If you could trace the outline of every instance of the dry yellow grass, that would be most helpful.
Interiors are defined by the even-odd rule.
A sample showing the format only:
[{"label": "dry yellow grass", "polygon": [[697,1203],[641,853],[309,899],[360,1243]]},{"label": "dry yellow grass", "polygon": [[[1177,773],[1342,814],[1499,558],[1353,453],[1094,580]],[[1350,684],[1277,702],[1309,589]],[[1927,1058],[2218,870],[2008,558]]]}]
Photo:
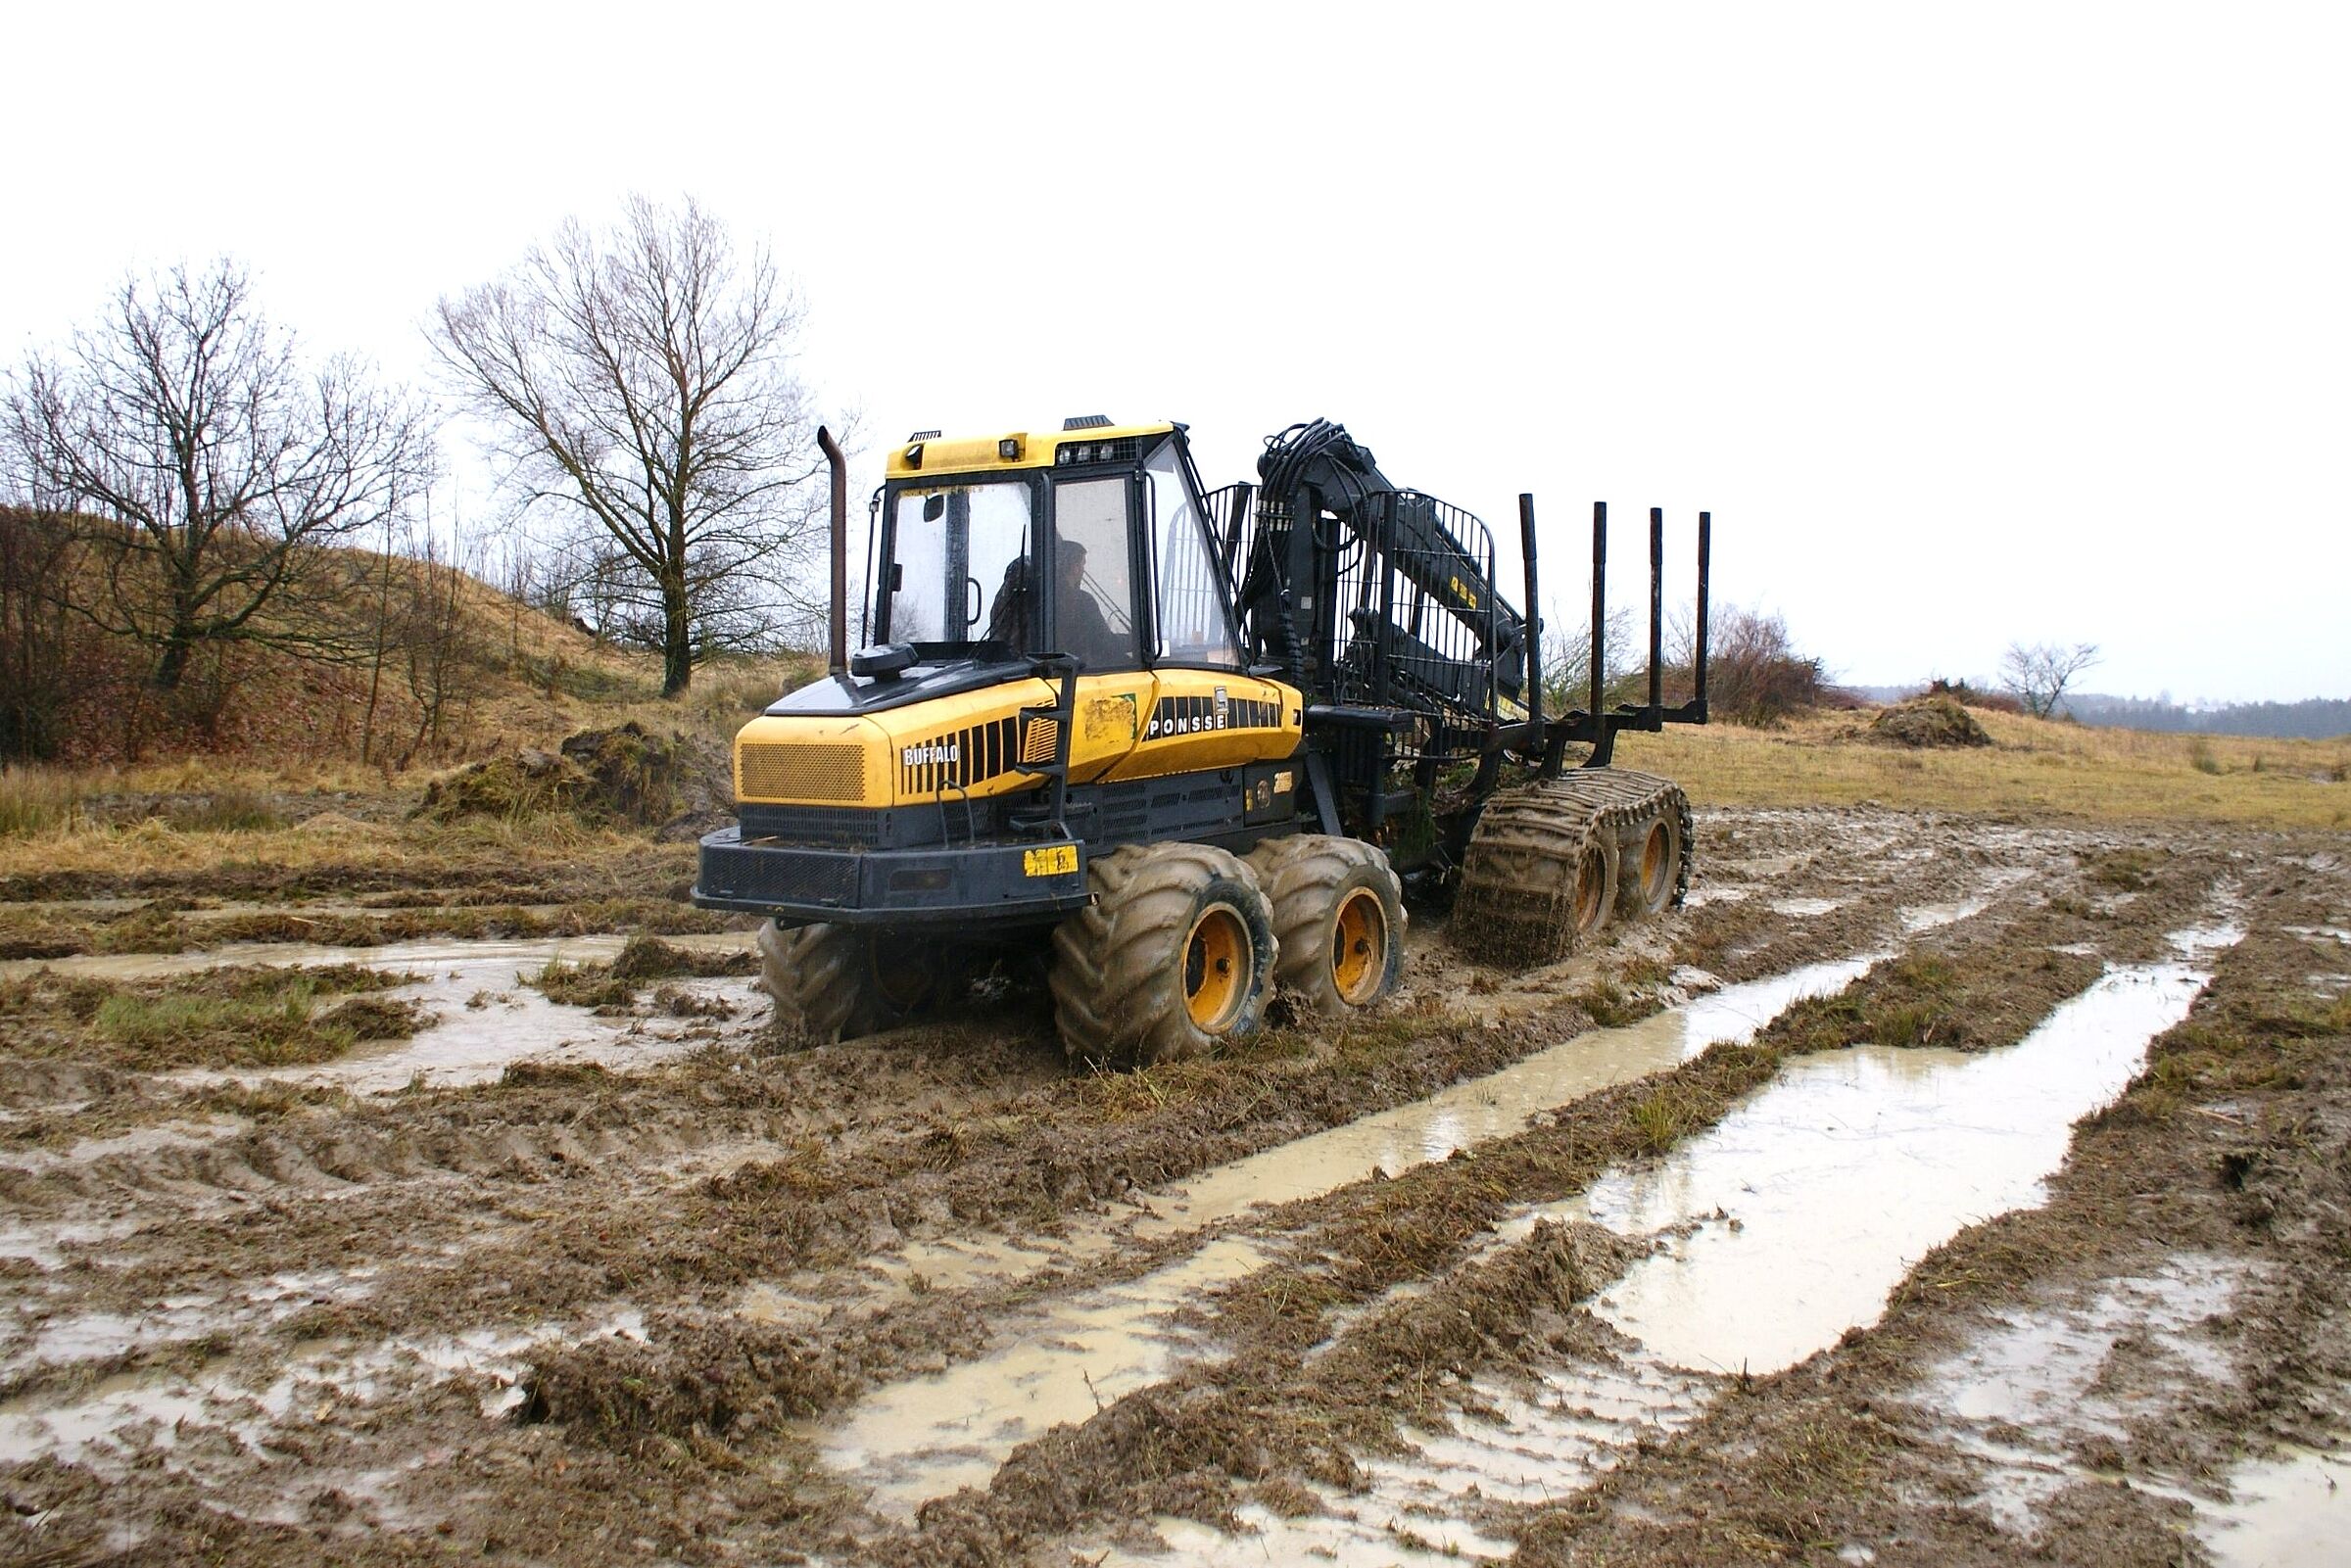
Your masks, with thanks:
[{"label": "dry yellow grass", "polygon": [[1701,803],[1770,805],[1850,805],[1870,800],[1895,808],[2105,820],[2201,820],[2287,828],[2343,829],[2351,821],[2351,738],[2321,741],[2189,736],[2094,728],[1980,712],[1996,744],[1988,748],[1912,751],[1864,739],[1865,715],[1820,714],[1770,732],[1720,725],[1619,737],[1617,762],[1673,777]]},{"label": "dry yellow grass", "polygon": [[[2196,820],[2333,831],[2351,824],[2351,738],[2324,742],[2174,736],[2090,728],[1984,713],[1993,747],[1917,752],[1865,740],[1862,715],[1818,715],[1768,733],[1722,725],[1619,738],[1618,762],[1673,776],[1700,803],[1793,806],[1860,804],[2040,818]],[[583,828],[560,817],[441,826],[330,818],[311,828],[262,815],[255,823],[149,820],[108,827],[80,803],[102,795],[217,795],[265,802],[279,794],[341,790],[378,797],[377,817],[419,794],[425,772],[390,777],[344,760],[296,758],[270,763],[194,760],[122,770],[0,772],[0,877],[57,873],[190,873],[234,863],[300,869],[360,862],[421,879],[524,860],[595,865],[624,857],[643,837]],[[505,698],[480,749],[552,744],[574,730],[628,720],[722,739],[775,694],[808,677],[810,666],[782,661],[708,670],[680,703],[648,698],[600,704],[565,694],[530,708]]]}]

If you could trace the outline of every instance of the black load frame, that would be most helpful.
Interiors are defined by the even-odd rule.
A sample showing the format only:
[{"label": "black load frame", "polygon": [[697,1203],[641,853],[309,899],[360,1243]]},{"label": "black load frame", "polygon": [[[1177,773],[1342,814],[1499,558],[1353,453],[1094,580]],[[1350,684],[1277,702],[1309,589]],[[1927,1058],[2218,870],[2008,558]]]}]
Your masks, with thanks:
[{"label": "black load frame", "polygon": [[[1522,615],[1498,594],[1491,533],[1479,519],[1421,493],[1395,488],[1341,427],[1319,419],[1270,438],[1258,487],[1234,484],[1208,499],[1258,673],[1285,679],[1307,694],[1308,774],[1323,831],[1376,836],[1388,819],[1435,798],[1442,769],[1472,762],[1477,770],[1452,814],[1469,817],[1501,784],[1504,760],[1514,759],[1548,780],[1560,777],[1569,745],[1590,746],[1582,768],[1609,767],[1617,734],[1707,722],[1711,512],[1699,512],[1693,697],[1678,706],[1663,702],[1663,509],[1650,508],[1649,686],[1646,701],[1604,707],[1607,505],[1594,502],[1590,689],[1586,706],[1554,716],[1544,712],[1540,620]],[[1518,497],[1527,604],[1540,606],[1534,498]]]}]

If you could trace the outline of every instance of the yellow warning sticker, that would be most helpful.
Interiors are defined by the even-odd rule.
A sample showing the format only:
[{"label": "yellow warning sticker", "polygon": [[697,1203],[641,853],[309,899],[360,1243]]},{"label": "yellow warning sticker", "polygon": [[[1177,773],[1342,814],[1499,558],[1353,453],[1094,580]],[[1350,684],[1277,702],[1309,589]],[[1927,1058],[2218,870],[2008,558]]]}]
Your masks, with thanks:
[{"label": "yellow warning sticker", "polygon": [[1032,878],[1071,874],[1078,870],[1078,849],[1073,843],[1024,851],[1024,875]]}]

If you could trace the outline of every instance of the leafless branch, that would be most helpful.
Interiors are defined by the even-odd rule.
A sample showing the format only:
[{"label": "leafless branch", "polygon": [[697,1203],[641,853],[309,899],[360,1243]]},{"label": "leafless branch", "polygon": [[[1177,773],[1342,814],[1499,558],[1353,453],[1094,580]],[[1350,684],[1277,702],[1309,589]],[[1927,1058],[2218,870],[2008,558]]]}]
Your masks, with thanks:
[{"label": "leafless branch", "polygon": [[322,562],[318,547],[398,517],[431,478],[431,426],[420,407],[374,387],[360,366],[342,357],[306,369],[290,334],[273,329],[255,304],[247,275],[221,261],[198,274],[180,266],[159,277],[126,279],[99,323],[75,333],[64,354],[30,356],[6,396],[5,417],[16,481],[35,507],[72,520],[77,541],[99,559],[98,593],[74,596],[73,608],[109,634],[133,639],[154,654],[153,685],[175,689],[198,649],[239,641],[267,643],[316,655],[351,654],[346,626],[317,616],[320,601],[296,591]]},{"label": "leafless branch", "polygon": [[2004,682],[2034,717],[2048,718],[2058,714],[2068,688],[2080,673],[2099,662],[2099,650],[2094,643],[2061,644],[2013,642],[2003,656],[2001,669]]},{"label": "leafless branch", "polygon": [[795,609],[792,582],[818,526],[817,466],[807,394],[791,366],[803,310],[762,247],[741,256],[721,223],[691,201],[672,211],[636,196],[614,227],[597,232],[571,220],[503,278],[439,303],[431,337],[457,395],[494,432],[494,449],[526,504],[584,523],[591,538],[569,535],[570,582],[584,591],[599,634],[628,636],[663,649],[665,695],[686,689],[697,659],[725,648],[769,640]]}]

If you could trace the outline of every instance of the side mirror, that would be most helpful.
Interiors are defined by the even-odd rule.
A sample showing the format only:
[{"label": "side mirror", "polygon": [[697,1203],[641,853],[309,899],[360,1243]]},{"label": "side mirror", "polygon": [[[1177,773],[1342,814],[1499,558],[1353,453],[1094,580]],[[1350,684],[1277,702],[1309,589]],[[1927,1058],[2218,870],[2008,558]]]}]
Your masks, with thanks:
[{"label": "side mirror", "polygon": [[945,513],[945,496],[935,494],[925,499],[922,515],[925,522],[937,522]]},{"label": "side mirror", "polygon": [[917,652],[912,643],[892,643],[861,649],[850,656],[849,663],[850,673],[855,676],[881,680],[894,680],[917,662]]}]

